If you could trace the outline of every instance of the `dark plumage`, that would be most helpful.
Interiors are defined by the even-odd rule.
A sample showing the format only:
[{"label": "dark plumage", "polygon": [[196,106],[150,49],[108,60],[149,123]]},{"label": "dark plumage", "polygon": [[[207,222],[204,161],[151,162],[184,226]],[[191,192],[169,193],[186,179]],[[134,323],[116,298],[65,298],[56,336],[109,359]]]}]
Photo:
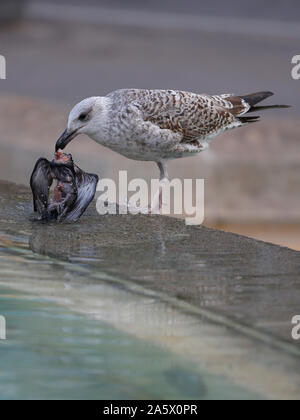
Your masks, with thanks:
[{"label": "dark plumage", "polygon": [[[75,221],[79,219],[95,196],[96,189],[98,181],[98,176],[93,174],[88,174],[83,171],[74,164],[71,155],[64,154],[59,150],[55,155],[55,159],[51,162],[44,158],[40,158],[35,165],[30,181],[33,197],[34,209],[38,214],[39,220]],[[54,179],[57,183],[54,189],[52,198],[50,201],[50,189]]]}]

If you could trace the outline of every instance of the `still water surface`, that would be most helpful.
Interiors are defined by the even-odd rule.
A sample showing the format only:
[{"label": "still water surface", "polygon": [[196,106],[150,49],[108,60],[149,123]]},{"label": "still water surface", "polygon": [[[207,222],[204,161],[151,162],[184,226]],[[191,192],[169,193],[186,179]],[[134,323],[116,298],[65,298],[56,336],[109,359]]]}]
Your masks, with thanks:
[{"label": "still water surface", "polygon": [[116,329],[107,324],[86,317],[59,306],[46,299],[25,294],[0,287],[0,311],[7,319],[7,341],[0,340],[0,399],[7,399],[180,399],[253,398],[252,394],[230,383],[227,379],[199,371],[195,365],[171,353]]}]

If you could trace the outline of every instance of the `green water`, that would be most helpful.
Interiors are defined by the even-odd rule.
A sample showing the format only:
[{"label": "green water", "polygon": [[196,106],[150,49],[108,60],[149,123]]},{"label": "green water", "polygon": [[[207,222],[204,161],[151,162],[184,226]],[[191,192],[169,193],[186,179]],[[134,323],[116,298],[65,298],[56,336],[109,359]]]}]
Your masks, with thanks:
[{"label": "green water", "polygon": [[224,379],[205,373],[198,372],[193,365],[165,351],[117,330],[108,325],[74,313],[43,299],[15,292],[8,289],[0,288],[0,313],[6,317],[7,325],[7,340],[0,340],[0,399],[7,399],[200,399],[229,398],[252,398],[251,394],[229,383]]}]

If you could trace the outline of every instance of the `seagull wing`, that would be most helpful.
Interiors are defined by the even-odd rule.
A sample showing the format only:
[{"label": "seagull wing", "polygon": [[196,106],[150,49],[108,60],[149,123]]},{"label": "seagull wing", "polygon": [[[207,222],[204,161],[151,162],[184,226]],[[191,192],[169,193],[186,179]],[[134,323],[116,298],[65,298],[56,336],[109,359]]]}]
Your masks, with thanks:
[{"label": "seagull wing", "polygon": [[182,142],[192,142],[199,139],[204,139],[234,126],[242,125],[236,117],[248,111],[250,107],[240,98],[230,94],[217,96],[199,95],[187,92],[173,91],[153,91],[152,98],[148,94],[147,100],[140,101],[143,108],[145,121],[149,121],[162,129],[167,129],[182,135]]}]

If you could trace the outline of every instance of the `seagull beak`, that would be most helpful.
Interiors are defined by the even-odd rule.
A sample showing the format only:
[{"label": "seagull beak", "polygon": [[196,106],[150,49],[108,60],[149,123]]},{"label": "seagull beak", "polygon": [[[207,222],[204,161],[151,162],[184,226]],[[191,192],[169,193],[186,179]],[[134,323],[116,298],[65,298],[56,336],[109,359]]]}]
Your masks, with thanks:
[{"label": "seagull beak", "polygon": [[72,131],[68,131],[68,129],[66,129],[59,138],[56,143],[56,145],[55,150],[58,151],[59,149],[63,150],[69,143],[70,141],[76,137],[78,133],[78,129]]}]

